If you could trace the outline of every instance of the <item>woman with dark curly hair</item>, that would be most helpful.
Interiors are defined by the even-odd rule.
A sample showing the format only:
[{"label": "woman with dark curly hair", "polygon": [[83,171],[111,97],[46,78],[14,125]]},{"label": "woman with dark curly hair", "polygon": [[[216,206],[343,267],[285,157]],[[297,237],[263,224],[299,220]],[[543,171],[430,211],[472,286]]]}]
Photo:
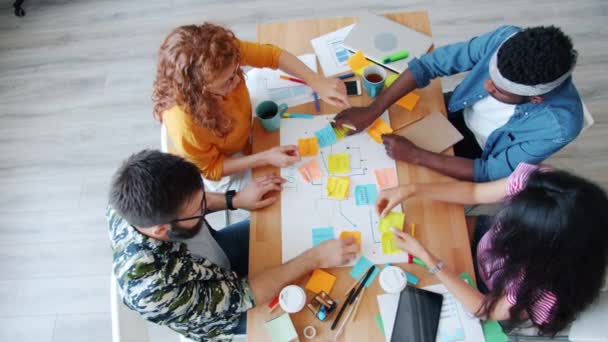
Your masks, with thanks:
[{"label": "woman with dark curly hair", "polygon": [[415,89],[426,87],[433,78],[469,72],[453,92],[445,95],[448,118],[464,136],[463,140],[454,146],[455,157],[420,149],[405,138],[395,134],[383,135],[383,141],[387,153],[391,158],[427,167],[458,179],[482,182],[499,179],[507,176],[522,162],[537,164],[559,150],[577,137],[583,126],[583,104],[571,77],[577,58],[571,39],[556,27],[535,27],[524,29],[512,26],[505,26],[473,38],[467,41],[444,46],[409,62],[409,68],[384,92],[368,107],[354,107],[343,111],[336,116],[336,125],[348,124],[353,125],[360,131],[370,125],[382,112],[405,94]]},{"label": "woman with dark curly hair", "polygon": [[[199,25],[181,26],[171,32],[160,47],[156,79],[154,83],[154,117],[165,125],[171,142],[179,154],[198,166],[207,181],[220,181],[222,177],[239,174],[257,166],[270,165],[284,168],[299,160],[296,146],[282,146],[252,155],[246,155],[252,122],[252,110],[248,91],[243,78],[242,66],[279,68],[304,80],[327,102],[340,108],[345,108],[349,106],[343,81],[323,77],[315,73],[293,55],[273,45],[256,43],[239,40],[230,30],[210,23]],[[226,187],[230,182],[219,183],[209,182],[211,190],[219,191],[221,187]]]},{"label": "woman with dark curly hair", "polygon": [[378,196],[377,209],[382,216],[407,198],[414,197],[463,204],[492,203],[504,200],[503,208],[495,218],[479,217],[471,240],[479,291],[464,283],[452,270],[408,233],[395,230],[394,234],[398,247],[424,261],[428,268],[467,309],[482,318],[505,321],[507,327],[512,327],[528,320],[539,329],[540,334],[554,335],[562,330],[596,299],[605,280],[608,261],[608,196],[599,186],[567,172],[521,163],[509,178],[485,183],[457,182],[430,184],[413,184],[385,190]]}]

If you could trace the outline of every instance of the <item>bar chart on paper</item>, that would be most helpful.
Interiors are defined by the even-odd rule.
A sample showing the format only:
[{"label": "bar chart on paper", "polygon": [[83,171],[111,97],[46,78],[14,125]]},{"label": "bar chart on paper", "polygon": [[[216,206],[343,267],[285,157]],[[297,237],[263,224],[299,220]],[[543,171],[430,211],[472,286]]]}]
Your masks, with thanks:
[{"label": "bar chart on paper", "polygon": [[[408,254],[401,252],[385,254],[382,247],[382,234],[378,227],[380,220],[375,210],[375,201],[380,190],[379,185],[384,186],[387,180],[395,179],[395,162],[387,156],[383,144],[375,142],[369,134],[363,133],[345,137],[331,127],[331,121],[334,115],[320,115],[311,120],[289,119],[281,119],[280,141],[281,145],[304,143],[305,139],[317,138],[318,154],[305,157],[295,165],[281,170],[281,174],[287,181],[281,194],[282,248],[282,261],[286,262],[308,249],[326,240],[336,238],[342,235],[360,236],[362,255],[376,264],[391,262],[405,262]],[[382,120],[389,124],[388,114],[384,113]],[[402,211],[399,206],[395,211]]]}]

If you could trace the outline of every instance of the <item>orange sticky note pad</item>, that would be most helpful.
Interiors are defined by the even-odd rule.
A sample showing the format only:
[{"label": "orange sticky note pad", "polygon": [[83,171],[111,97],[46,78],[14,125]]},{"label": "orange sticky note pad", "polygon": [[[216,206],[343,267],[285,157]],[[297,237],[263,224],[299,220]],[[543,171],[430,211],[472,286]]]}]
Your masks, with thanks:
[{"label": "orange sticky note pad", "polygon": [[313,159],[298,168],[300,174],[306,182],[310,183],[316,180],[323,179],[324,175],[316,159]]},{"label": "orange sticky note pad", "polygon": [[383,120],[379,118],[369,127],[367,131],[370,136],[374,141],[378,143],[382,143],[382,138],[380,137],[384,134],[389,134],[393,132],[392,128]]},{"label": "orange sticky note pad", "polygon": [[327,190],[328,198],[343,200],[347,198],[349,190],[350,181],[348,177],[329,177],[327,184]]},{"label": "orange sticky note pad", "polygon": [[339,236],[341,239],[344,238],[351,236],[355,238],[358,245],[361,246],[361,232],[357,231],[342,231]]},{"label": "orange sticky note pad", "polygon": [[365,57],[365,56],[361,50],[359,50],[347,60],[347,63],[350,67],[352,71],[357,71],[362,69],[369,65],[370,63]]},{"label": "orange sticky note pad", "polygon": [[397,101],[396,104],[410,111],[412,111],[416,105],[420,98],[420,96],[412,92],[409,93]]},{"label": "orange sticky note pad", "polygon": [[384,189],[394,187],[398,185],[398,181],[396,171],[394,168],[387,168],[383,169],[378,169],[373,171],[375,175],[377,184],[380,189]]},{"label": "orange sticky note pad", "polygon": [[308,290],[314,293],[318,293],[324,291],[329,294],[331,291],[336,280],[336,277],[333,275],[320,269],[315,269],[305,287]]},{"label": "orange sticky note pad", "polygon": [[314,156],[318,154],[319,153],[319,149],[318,142],[316,137],[312,137],[310,138],[298,139],[298,149],[300,156],[304,157],[309,156]]}]

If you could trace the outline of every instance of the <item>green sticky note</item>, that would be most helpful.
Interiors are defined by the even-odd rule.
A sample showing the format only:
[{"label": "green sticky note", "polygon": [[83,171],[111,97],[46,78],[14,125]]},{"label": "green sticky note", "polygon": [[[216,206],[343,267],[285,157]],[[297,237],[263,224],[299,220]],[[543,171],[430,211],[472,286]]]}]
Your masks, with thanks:
[{"label": "green sticky note", "polygon": [[403,230],[403,226],[405,218],[405,214],[398,212],[393,211],[388,213],[385,217],[381,218],[379,224],[379,229],[381,233],[386,233],[391,232],[391,226],[399,230]]},{"label": "green sticky note", "polygon": [[383,336],[385,335],[385,333],[382,319],[380,314],[377,314],[375,317],[376,324],[377,324],[381,331]]},{"label": "green sticky note", "polygon": [[265,323],[266,328],[269,336],[270,336],[270,341],[275,342],[288,342],[298,338],[296,330],[290,318],[289,314],[285,313]]}]

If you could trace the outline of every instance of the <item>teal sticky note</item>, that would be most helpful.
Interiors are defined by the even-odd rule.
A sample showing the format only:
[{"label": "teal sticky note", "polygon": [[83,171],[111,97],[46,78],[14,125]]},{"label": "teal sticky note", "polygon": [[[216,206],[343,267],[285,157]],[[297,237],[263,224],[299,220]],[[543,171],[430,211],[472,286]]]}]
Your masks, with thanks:
[{"label": "teal sticky note", "polygon": [[357,185],[355,188],[355,197],[356,205],[372,205],[376,202],[378,194],[377,189],[375,184],[368,184],[364,185]]},{"label": "teal sticky note", "polygon": [[285,313],[265,323],[266,328],[269,336],[270,336],[270,341],[275,342],[288,342],[298,338],[298,336],[295,328],[290,318],[289,314]]},{"label": "teal sticky note", "polygon": [[313,247],[314,247],[327,240],[330,240],[335,238],[334,229],[333,227],[322,227],[320,228],[313,228],[312,231],[312,243]]},{"label": "teal sticky note", "polygon": [[317,138],[319,147],[322,148],[335,144],[337,142],[337,138],[335,132],[333,128],[329,123],[328,125],[314,133]]},{"label": "teal sticky note", "polygon": [[[361,256],[353,267],[350,273],[351,277],[355,279],[359,279],[370,267],[374,265],[373,263],[363,256]],[[365,287],[369,287],[373,282],[375,278],[380,271],[380,267],[376,267],[365,284]]]}]

